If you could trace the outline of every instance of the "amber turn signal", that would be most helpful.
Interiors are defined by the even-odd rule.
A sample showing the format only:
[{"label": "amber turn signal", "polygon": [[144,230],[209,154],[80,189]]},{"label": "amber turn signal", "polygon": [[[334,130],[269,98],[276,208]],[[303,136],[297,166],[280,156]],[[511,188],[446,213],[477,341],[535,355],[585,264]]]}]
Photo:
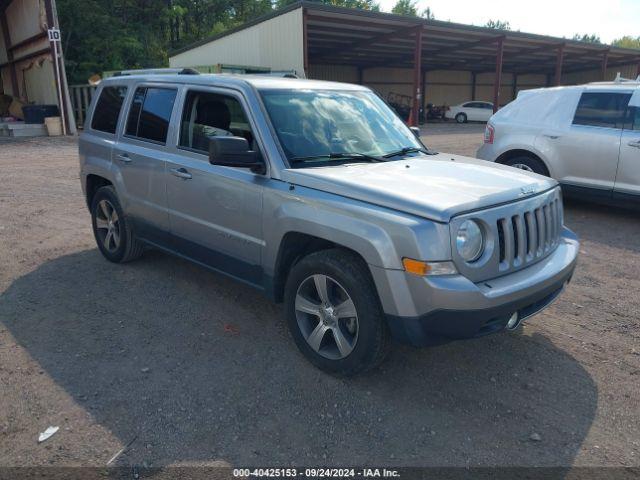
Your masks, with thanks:
[{"label": "amber turn signal", "polygon": [[430,266],[425,262],[412,259],[404,257],[402,261],[404,266],[405,270],[410,273],[421,276],[424,276],[428,274],[430,270]]},{"label": "amber turn signal", "polygon": [[405,271],[412,274],[420,276],[454,275],[458,273],[454,264],[450,261],[426,262],[412,259],[404,257],[402,261]]}]

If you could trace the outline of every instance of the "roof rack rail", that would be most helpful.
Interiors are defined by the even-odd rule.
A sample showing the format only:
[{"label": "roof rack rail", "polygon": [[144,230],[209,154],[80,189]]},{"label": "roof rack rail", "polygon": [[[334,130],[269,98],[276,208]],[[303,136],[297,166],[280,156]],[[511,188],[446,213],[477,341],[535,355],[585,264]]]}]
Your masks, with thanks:
[{"label": "roof rack rail", "polygon": [[638,75],[638,77],[634,79],[630,79],[624,78],[622,77],[620,72],[617,72],[616,78],[614,79],[614,83],[624,83],[631,82],[636,83],[640,82],[640,75]]},{"label": "roof rack rail", "polygon": [[143,75],[164,74],[172,74],[193,75],[197,75],[200,73],[196,70],[191,68],[156,68],[154,69],[141,69],[123,70],[115,73],[113,76]]}]

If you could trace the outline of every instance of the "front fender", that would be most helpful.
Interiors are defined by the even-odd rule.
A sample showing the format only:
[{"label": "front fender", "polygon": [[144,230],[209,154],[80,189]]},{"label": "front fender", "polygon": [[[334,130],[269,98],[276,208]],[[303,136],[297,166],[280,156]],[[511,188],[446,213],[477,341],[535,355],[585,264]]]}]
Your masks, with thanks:
[{"label": "front fender", "polygon": [[267,274],[274,274],[280,244],[285,235],[292,232],[305,234],[329,241],[357,252],[369,265],[386,269],[403,270],[402,258],[407,257],[435,261],[449,260],[451,256],[448,225],[439,223],[341,196],[303,187],[291,186],[291,191],[280,187],[264,194],[264,235],[266,247],[263,259],[263,268]]}]

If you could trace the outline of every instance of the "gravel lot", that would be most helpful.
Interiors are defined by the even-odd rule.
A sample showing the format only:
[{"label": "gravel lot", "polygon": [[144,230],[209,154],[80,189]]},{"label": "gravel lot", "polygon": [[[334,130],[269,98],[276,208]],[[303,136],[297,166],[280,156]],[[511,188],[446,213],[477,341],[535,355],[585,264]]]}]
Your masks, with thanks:
[{"label": "gravel lot", "polygon": [[[281,309],[250,288],[176,258],[152,251],[135,263],[119,266],[104,261],[95,247],[78,179],[75,139],[0,140],[0,466],[41,465],[105,465],[115,453],[134,440],[115,465],[335,465],[455,466],[485,465],[569,466],[573,465],[640,466],[640,220],[637,214],[581,203],[567,203],[566,222],[582,239],[581,260],[572,284],[556,304],[528,322],[520,333],[498,335],[426,349],[395,346],[383,368],[351,380],[335,379],[312,368],[297,351],[281,319]],[[426,143],[438,150],[472,155],[481,142],[483,126],[442,124],[425,127]],[[61,429],[45,443],[37,444],[38,434],[53,424]]]}]

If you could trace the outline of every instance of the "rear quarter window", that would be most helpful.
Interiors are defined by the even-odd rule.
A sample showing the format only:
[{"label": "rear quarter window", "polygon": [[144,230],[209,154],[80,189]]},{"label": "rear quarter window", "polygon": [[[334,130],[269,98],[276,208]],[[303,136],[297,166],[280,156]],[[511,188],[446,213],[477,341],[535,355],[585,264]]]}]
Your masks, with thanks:
[{"label": "rear quarter window", "polygon": [[104,87],[101,92],[95,107],[91,123],[91,129],[112,134],[116,132],[119,115],[127,92],[127,88],[123,86],[112,86],[108,87]]},{"label": "rear quarter window", "polygon": [[623,128],[627,106],[631,97],[631,93],[591,92],[584,92],[581,97],[577,107],[573,121],[573,125],[595,126],[613,128]]}]

